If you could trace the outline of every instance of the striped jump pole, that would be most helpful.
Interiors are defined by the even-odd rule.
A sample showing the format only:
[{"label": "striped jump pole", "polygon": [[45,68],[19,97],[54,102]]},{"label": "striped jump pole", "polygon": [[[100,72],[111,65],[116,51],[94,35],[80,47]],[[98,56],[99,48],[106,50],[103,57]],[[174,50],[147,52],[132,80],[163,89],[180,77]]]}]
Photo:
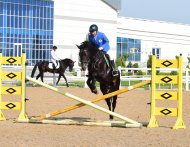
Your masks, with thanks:
[{"label": "striped jump pole", "polygon": [[[66,96],[70,98],[80,102],[84,104],[92,107],[107,114],[113,115],[115,117],[130,123],[134,125],[134,126],[138,126],[141,127],[142,125],[142,124],[138,122],[123,116],[114,112],[108,110],[92,103],[92,102],[85,100],[71,94],[58,89],[49,85],[45,84],[42,82],[41,82],[29,77],[26,77],[27,80],[31,81],[47,88],[53,91],[57,91],[56,92]],[[29,119],[28,122],[31,122]],[[23,121],[18,121],[21,122]],[[25,120],[24,122],[26,122]]]},{"label": "striped jump pole", "polygon": [[[110,97],[124,93],[137,88],[148,84],[151,82],[149,81],[144,81],[139,83],[138,83],[132,86],[127,87],[119,90],[117,91],[112,92],[105,95],[99,96],[101,97],[93,98],[91,102],[92,103],[94,103],[105,99]],[[45,115],[42,115],[31,119],[38,120],[43,120],[47,118],[61,114],[75,109],[79,108],[83,106],[85,106],[85,104],[83,103],[78,103],[78,104],[70,106],[66,108],[60,109],[49,113]]]},{"label": "striped jump pole", "polygon": [[[99,121],[91,120],[81,120],[65,119],[56,119],[54,120],[39,120],[37,121],[29,120],[30,123],[47,124],[64,125],[78,125],[89,126],[93,126],[110,127],[115,127],[130,128],[139,127],[139,125],[130,124],[125,121],[103,121],[97,120]],[[143,125],[147,125],[147,123],[143,122],[142,121]]]}]

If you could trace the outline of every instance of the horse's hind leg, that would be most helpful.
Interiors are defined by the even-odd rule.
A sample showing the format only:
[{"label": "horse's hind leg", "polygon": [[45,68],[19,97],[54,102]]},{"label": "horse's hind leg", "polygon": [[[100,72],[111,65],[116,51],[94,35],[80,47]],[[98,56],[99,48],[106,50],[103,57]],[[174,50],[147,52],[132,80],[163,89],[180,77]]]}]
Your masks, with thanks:
[{"label": "horse's hind leg", "polygon": [[[111,106],[111,98],[108,98],[105,100],[109,109],[109,110],[113,112]],[[111,115],[109,115],[109,119],[112,120],[113,120],[113,116]]]},{"label": "horse's hind leg", "polygon": [[61,74],[59,74],[58,80],[57,80],[56,84],[57,86],[59,82],[61,77]]}]

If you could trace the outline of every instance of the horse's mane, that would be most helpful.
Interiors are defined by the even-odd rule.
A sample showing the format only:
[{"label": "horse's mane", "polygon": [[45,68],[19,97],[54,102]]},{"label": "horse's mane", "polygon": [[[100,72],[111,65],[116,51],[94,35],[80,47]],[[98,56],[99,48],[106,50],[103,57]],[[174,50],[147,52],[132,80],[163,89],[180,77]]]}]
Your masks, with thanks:
[{"label": "horse's mane", "polygon": [[62,59],[61,61],[67,64],[68,64],[74,61],[68,58],[64,58],[66,59]]},{"label": "horse's mane", "polygon": [[67,58],[63,59],[61,60],[63,61],[73,61],[71,59]]},{"label": "horse's mane", "polygon": [[85,41],[81,43],[81,47],[84,48],[92,49],[93,50],[97,50],[98,51],[99,50],[93,42],[87,41]]}]

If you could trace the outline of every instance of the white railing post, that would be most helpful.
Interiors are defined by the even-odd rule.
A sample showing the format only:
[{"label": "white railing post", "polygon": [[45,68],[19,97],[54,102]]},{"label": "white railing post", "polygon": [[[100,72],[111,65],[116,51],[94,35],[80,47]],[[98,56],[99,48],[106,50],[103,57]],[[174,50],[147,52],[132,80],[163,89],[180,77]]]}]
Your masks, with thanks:
[{"label": "white railing post", "polygon": [[77,69],[77,77],[81,77],[81,70],[79,69]]},{"label": "white railing post", "polygon": [[53,75],[53,86],[56,87],[57,86],[56,83],[56,77],[54,72]]}]

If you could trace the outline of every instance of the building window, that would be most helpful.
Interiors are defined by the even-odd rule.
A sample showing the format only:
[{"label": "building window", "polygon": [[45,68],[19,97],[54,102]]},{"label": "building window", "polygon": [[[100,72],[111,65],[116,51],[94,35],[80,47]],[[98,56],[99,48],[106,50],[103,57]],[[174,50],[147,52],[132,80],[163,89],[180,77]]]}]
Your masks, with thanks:
[{"label": "building window", "polygon": [[4,56],[14,56],[14,44],[21,44],[22,48],[26,53],[27,59],[29,65],[33,65],[37,62],[43,60],[49,60],[50,56],[50,52],[53,45],[53,15],[48,15],[45,13],[53,14],[54,8],[54,1],[34,0],[25,0],[20,1],[16,0],[0,0],[0,48]]},{"label": "building window", "polygon": [[161,49],[162,48],[152,48],[152,54],[154,55],[159,59],[160,59]]},{"label": "building window", "polygon": [[141,51],[141,40],[137,39],[127,38],[117,37],[117,58],[118,58],[123,55],[126,54],[128,54],[129,55],[128,60],[129,61],[139,62],[141,59],[141,55],[140,57]]}]

